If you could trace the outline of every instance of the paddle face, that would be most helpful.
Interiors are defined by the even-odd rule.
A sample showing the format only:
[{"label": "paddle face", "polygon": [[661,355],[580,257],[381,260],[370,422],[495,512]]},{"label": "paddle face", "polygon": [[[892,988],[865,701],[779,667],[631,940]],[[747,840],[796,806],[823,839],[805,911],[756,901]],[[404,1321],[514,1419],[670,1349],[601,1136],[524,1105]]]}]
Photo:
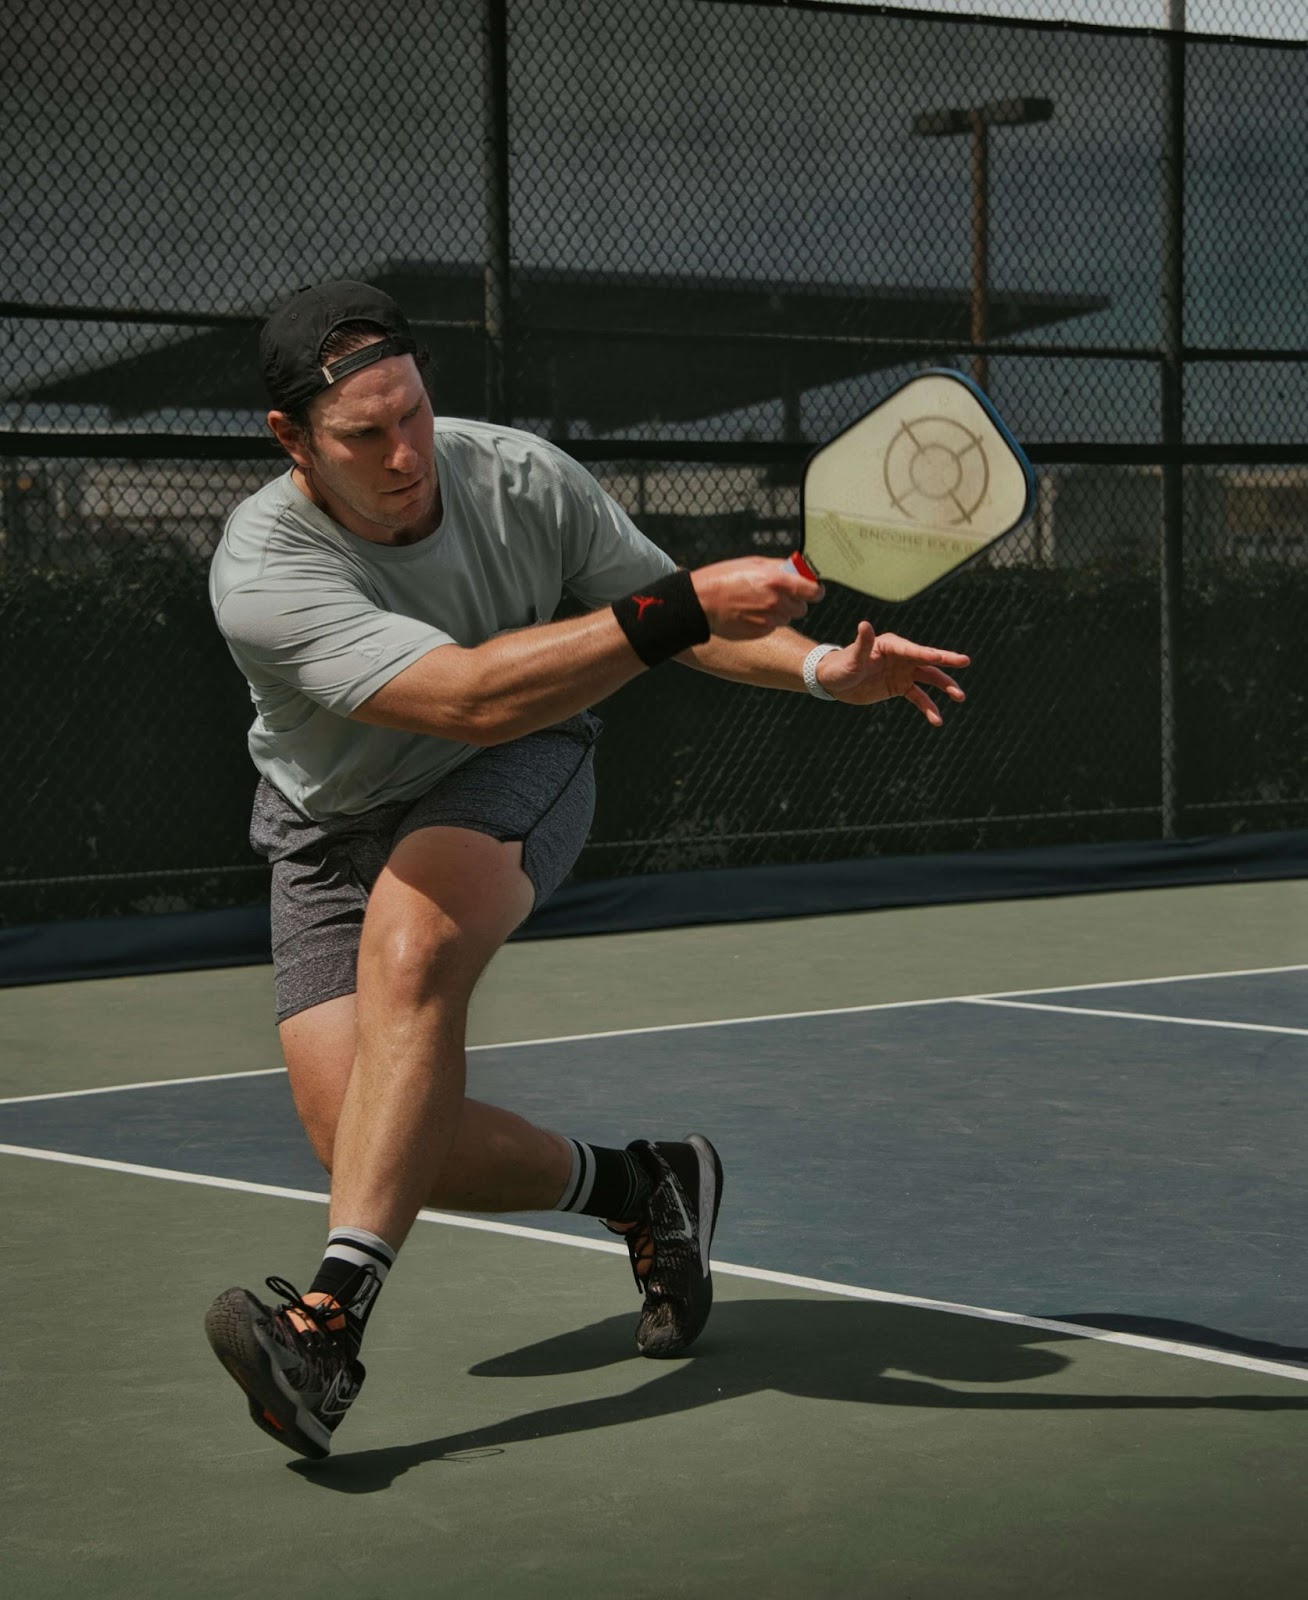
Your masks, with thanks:
[{"label": "paddle face", "polygon": [[981,390],[957,372],[933,369],[908,381],[811,457],[804,472],[801,496],[804,560],[824,581],[833,580],[880,600],[903,601],[922,593],[1027,519],[1034,503],[1034,479],[1029,463]]}]

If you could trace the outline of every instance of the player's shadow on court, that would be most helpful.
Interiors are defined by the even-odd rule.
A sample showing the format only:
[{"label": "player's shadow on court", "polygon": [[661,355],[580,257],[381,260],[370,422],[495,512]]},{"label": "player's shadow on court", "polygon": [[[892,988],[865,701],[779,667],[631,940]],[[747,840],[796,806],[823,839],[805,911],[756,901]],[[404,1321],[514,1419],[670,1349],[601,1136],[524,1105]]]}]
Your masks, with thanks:
[{"label": "player's shadow on court", "polygon": [[474,1377],[532,1380],[531,1394],[550,1380],[628,1362],[650,1380],[622,1393],[543,1406],[475,1429],[418,1443],[338,1455],[322,1463],[292,1462],[292,1468],[314,1484],[348,1493],[375,1493],[415,1466],[429,1462],[477,1459],[529,1441],[639,1423],[771,1390],[810,1399],[876,1406],[946,1407],[956,1410],[1092,1411],[1101,1409],[1262,1411],[1308,1409],[1308,1396],[1069,1392],[1066,1387],[1032,1387],[1073,1367],[1076,1347],[1065,1334],[864,1301],[728,1300],[720,1304],[693,1357],[669,1362],[646,1362],[632,1354],[632,1316],[615,1317],[490,1359],[470,1369]]}]

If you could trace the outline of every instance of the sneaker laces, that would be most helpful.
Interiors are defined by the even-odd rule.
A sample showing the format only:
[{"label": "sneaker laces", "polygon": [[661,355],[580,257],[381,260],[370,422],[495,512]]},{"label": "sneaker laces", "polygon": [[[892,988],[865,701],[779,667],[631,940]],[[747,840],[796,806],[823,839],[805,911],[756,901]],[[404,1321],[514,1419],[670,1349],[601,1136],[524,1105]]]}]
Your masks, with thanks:
[{"label": "sneaker laces", "polygon": [[646,1217],[629,1224],[618,1224],[608,1221],[603,1222],[606,1228],[624,1240],[628,1248],[630,1264],[638,1291],[644,1297],[647,1286],[646,1281],[652,1269],[655,1256],[655,1241],[649,1222]]},{"label": "sneaker laces", "polygon": [[[293,1285],[281,1277],[271,1276],[265,1279],[267,1287],[286,1302],[273,1313],[269,1321],[277,1337],[305,1365],[310,1383],[316,1387],[327,1388],[340,1362],[349,1360],[349,1354],[340,1330],[331,1328],[330,1320],[343,1314],[335,1302],[308,1303]],[[308,1329],[298,1328],[286,1312],[294,1310],[310,1324]]]}]

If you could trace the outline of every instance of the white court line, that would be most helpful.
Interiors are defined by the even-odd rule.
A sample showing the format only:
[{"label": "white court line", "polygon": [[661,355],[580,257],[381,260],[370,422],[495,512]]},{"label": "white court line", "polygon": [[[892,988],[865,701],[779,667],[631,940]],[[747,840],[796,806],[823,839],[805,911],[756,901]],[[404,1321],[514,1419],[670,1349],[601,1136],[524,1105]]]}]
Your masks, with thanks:
[{"label": "white court line", "polygon": [[[696,1021],[472,1045],[467,1047],[468,1053],[521,1048],[700,1029],[711,1029],[813,1018],[971,1003],[992,1003],[1042,994],[1083,992],[1107,988],[1121,988],[1308,971],[1308,964],[1206,972],[1145,979],[1103,981],[1078,985],[1069,984],[976,994],[966,994],[911,1000]],[[214,1074],[0,1098],[0,1106],[205,1082],[234,1078],[266,1076],[282,1073],[283,1067],[240,1072]]]},{"label": "white court line", "polygon": [[507,1041],[500,1044],[471,1047],[482,1049],[506,1049],[598,1039],[630,1037],[668,1032],[727,1027],[842,1015],[851,1015],[897,1009],[924,1008],[985,1000],[999,1000],[1045,994],[1081,992],[1107,988],[1118,988],[1308,971],[1308,963],[1248,969],[1233,969],[1142,979],[1102,981],[1081,985],[1063,984],[1045,987],[944,996],[904,1001],[833,1007],[712,1020],[684,1022],[535,1039]]},{"label": "white court line", "polygon": [[1122,979],[1080,984],[1065,984],[998,992],[964,998],[997,999],[1029,995],[1082,992],[1108,988],[1128,988],[1187,982],[1200,982],[1214,979],[1235,978],[1308,971],[1308,964],[1297,963],[1267,967],[1232,969],[1162,976],[1143,979]]},{"label": "white court line", "polygon": [[[1072,1338],[1115,1344],[1308,1383],[1308,1365],[1290,1364],[1166,1340],[961,1304],[912,1296],[734,1264],[714,1261],[713,1270],[722,1275],[827,1294],[835,1297],[886,1304],[1046,1331]],[[322,1193],[0,1143],[0,1155],[8,1155],[269,1197],[327,1204],[329,1196]],[[458,1228],[624,1256],[627,1247],[618,1241],[592,1240],[559,1232],[423,1209],[417,1220]]]},{"label": "white court line", "polygon": [[[697,1029],[724,1028],[754,1023],[863,1012],[956,1004],[969,997],[951,996],[910,1001],[890,1002],[813,1011],[699,1021],[472,1045],[467,1046],[467,1053],[522,1048]],[[77,1097],[128,1092],[132,1090],[281,1074],[284,1067],[132,1083],[127,1083],[73,1090],[0,1098],[0,1106]]]},{"label": "white court line", "polygon": [[975,997],[963,1003],[978,1006],[1056,1013],[1074,1016],[1083,1016],[1163,1023],[1178,1025],[1257,1032],[1308,1037],[1308,1028],[1301,1028],[1222,1020],[1193,1018],[1171,1015],[1048,1004],[1009,999]]},{"label": "white court line", "polygon": [[285,1067],[155,1080],[12,1097],[0,1098],[0,1106],[120,1093],[141,1089],[150,1089],[265,1076],[285,1073]]}]

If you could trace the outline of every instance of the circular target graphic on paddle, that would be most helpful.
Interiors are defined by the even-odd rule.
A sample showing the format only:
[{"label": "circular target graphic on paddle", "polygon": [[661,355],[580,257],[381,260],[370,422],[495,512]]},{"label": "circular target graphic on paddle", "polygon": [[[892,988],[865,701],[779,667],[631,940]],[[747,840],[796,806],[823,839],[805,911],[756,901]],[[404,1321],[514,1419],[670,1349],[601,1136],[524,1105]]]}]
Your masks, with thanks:
[{"label": "circular target graphic on paddle", "polygon": [[984,500],[989,482],[989,468],[980,437],[949,417],[925,416],[901,423],[884,457],[883,472],[885,487],[896,508],[908,518],[948,526],[967,525]]}]

